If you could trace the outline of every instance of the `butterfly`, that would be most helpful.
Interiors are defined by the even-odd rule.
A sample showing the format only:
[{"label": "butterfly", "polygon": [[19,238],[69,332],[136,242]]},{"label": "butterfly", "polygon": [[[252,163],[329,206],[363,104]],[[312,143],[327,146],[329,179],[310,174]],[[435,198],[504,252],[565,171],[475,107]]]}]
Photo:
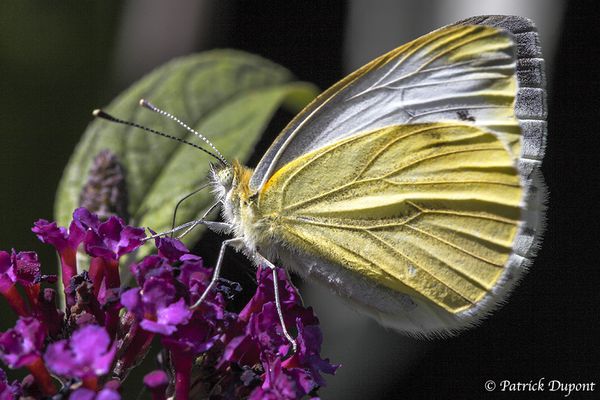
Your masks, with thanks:
[{"label": "butterfly", "polygon": [[424,336],[450,334],[478,323],[504,300],[531,263],[543,232],[546,193],[541,170],[546,134],[546,117],[544,65],[535,26],[529,19],[515,16],[476,16],[436,30],[375,59],[322,93],[287,125],[253,170],[236,162],[228,163],[214,147],[221,164],[215,166],[208,177],[224,222],[197,220],[186,228],[200,223],[233,236],[223,242],[215,268],[215,282],[228,246],[239,249],[257,264],[273,267],[276,262],[303,277],[329,287],[358,310],[396,330]]}]

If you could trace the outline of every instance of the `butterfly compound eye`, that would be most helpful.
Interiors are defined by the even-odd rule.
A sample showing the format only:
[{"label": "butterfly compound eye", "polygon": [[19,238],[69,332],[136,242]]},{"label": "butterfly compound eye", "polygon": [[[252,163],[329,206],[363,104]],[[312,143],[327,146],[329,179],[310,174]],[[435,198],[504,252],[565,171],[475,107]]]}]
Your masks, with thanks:
[{"label": "butterfly compound eye", "polygon": [[233,173],[231,169],[232,168],[222,168],[216,172],[216,175],[220,184],[229,189],[232,185],[233,177]]}]

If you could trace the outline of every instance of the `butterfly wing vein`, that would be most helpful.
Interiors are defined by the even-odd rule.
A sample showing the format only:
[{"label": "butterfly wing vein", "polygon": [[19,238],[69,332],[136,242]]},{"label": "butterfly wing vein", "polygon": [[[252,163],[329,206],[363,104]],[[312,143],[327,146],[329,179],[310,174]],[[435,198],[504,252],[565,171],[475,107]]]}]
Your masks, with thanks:
[{"label": "butterfly wing vein", "polygon": [[497,135],[506,145],[515,159],[520,151],[520,130],[514,115],[514,105],[516,89],[514,42],[507,32],[487,26],[449,26],[421,37],[374,60],[323,93],[284,129],[260,162],[251,180],[251,188],[258,190],[280,168],[305,153],[359,133],[394,125],[449,120],[461,121],[465,119]]},{"label": "butterfly wing vein", "polygon": [[259,213],[273,236],[295,248],[338,264],[378,284],[409,295],[422,296],[455,314],[470,308],[491,290],[499,278],[510,254],[520,219],[521,187],[513,159],[497,136],[475,126],[456,122],[391,126],[355,135],[299,157],[276,172],[261,190],[259,198]]}]

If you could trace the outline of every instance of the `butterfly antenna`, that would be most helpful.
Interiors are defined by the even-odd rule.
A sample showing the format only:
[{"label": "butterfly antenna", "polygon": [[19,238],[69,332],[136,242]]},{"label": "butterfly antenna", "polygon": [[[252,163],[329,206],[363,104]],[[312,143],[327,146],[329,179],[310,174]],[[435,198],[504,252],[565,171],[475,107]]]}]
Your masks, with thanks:
[{"label": "butterfly antenna", "polygon": [[213,157],[219,161],[227,166],[228,165],[222,158],[203,148],[202,147],[190,142],[172,135],[167,134],[138,124],[133,122],[123,120],[115,117],[99,109],[95,109],[92,113],[94,117],[104,119],[116,123],[137,128],[154,134],[174,140],[188,145],[200,150]]},{"label": "butterfly antenna", "polygon": [[161,115],[166,117],[174,121],[189,132],[192,133],[201,139],[208,145],[211,147],[214,152],[218,155],[220,160],[224,165],[229,166],[229,164],[224,157],[209,139],[205,136],[201,134],[179,119],[170,113],[163,110],[157,107],[151,103],[144,99],[140,99],[139,105]]}]

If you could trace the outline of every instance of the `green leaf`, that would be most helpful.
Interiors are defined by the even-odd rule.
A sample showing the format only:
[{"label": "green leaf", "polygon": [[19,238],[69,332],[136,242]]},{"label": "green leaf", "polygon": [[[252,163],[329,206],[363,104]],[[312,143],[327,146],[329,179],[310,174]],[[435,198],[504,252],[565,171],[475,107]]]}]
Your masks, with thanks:
[{"label": "green leaf", "polygon": [[[297,82],[286,69],[254,55],[232,50],[219,50],[177,59],[152,72],[121,94],[105,110],[118,117],[204,145],[202,141],[167,119],[140,107],[138,101],[143,98],[173,114],[210,139],[228,160],[236,159],[243,163],[248,159],[275,111],[282,105],[295,113],[317,94],[317,89],[312,84]],[[70,222],[72,211],[78,207],[81,189],[85,183],[94,156],[103,149],[109,149],[119,157],[125,168],[129,200],[128,209],[131,216],[130,224],[147,227],[159,232],[170,229],[173,210],[178,200],[205,182],[210,164],[214,159],[192,147],[135,129],[101,120],[94,120],[87,128],[64,172],[56,197],[55,216],[60,225],[65,226]],[[178,222],[186,222],[200,216],[213,202],[211,191],[205,190],[183,203],[178,212]],[[202,227],[185,236],[184,240],[189,247],[201,236]],[[146,245],[136,258],[146,255],[151,249]]]}]

